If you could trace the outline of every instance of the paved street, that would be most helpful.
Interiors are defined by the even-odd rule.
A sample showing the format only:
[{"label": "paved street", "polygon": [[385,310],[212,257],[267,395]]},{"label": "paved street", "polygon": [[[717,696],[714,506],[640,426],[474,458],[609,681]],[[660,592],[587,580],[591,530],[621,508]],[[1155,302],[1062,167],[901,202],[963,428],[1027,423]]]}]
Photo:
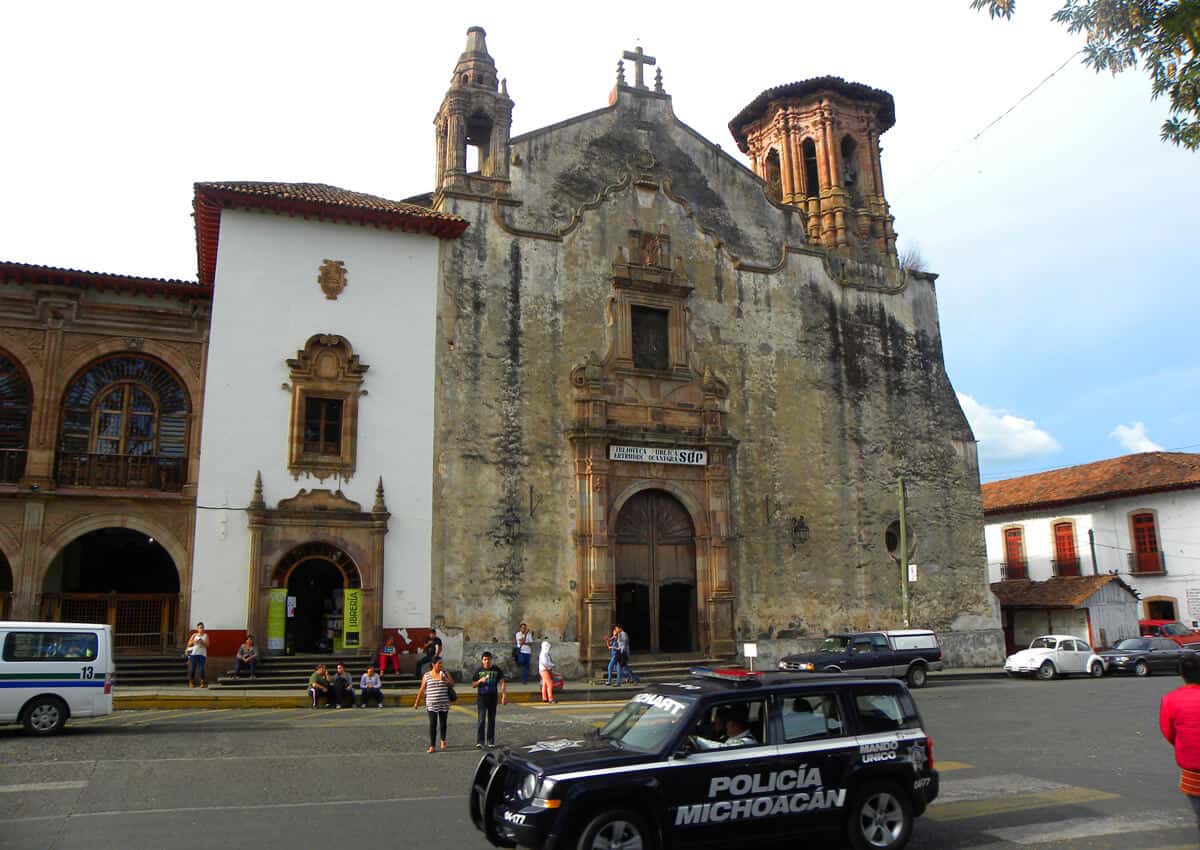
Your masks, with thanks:
[{"label": "paved street", "polygon": [[[74,722],[59,739],[30,740],[15,729],[0,731],[0,846],[5,850],[98,848],[371,847],[436,845],[441,848],[486,848],[467,820],[464,793],[475,761],[473,707],[454,707],[448,753],[424,754],[425,715],[412,709],[123,711],[104,719]],[[935,743],[935,758],[943,776],[943,797],[917,825],[911,847],[921,850],[1075,847],[1111,850],[1200,848],[1188,806],[1176,790],[1178,778],[1170,749],[1157,735],[1156,714],[1159,697],[1179,682],[1172,676],[1146,680],[980,681],[937,684],[916,694]],[[555,706],[512,706],[502,709],[500,737],[505,742],[580,734],[600,724],[614,709],[614,703],[562,703]]]}]

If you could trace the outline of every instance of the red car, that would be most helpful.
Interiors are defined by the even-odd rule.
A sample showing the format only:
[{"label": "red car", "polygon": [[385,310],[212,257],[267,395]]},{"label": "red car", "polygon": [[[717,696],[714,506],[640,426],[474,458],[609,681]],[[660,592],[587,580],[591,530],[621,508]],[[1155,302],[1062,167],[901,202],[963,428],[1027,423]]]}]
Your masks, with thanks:
[{"label": "red car", "polygon": [[1139,620],[1140,635],[1148,637],[1163,637],[1168,638],[1181,646],[1188,646],[1199,649],[1200,635],[1180,622],[1176,621],[1152,619]]}]

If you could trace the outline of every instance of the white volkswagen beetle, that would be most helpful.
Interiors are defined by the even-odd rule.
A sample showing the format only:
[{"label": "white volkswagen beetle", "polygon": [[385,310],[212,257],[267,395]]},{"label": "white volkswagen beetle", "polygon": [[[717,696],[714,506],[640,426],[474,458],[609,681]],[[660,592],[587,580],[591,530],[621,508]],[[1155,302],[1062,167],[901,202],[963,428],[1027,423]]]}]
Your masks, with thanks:
[{"label": "white volkswagen beetle", "polygon": [[1086,641],[1070,635],[1046,635],[1034,639],[1028,648],[1017,652],[1007,658],[1003,669],[1010,675],[1035,675],[1042,681],[1073,674],[1088,675],[1098,678],[1104,675],[1105,664],[1102,658],[1095,653]]}]

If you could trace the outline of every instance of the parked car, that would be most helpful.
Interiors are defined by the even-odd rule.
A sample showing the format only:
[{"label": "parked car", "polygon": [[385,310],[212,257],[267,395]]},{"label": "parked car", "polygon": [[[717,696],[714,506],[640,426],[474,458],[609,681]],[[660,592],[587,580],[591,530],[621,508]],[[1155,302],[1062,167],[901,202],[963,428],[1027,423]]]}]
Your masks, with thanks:
[{"label": "parked car", "polygon": [[1099,677],[1104,675],[1105,661],[1095,653],[1086,641],[1070,635],[1046,635],[1034,639],[1028,648],[1017,652],[1007,658],[1003,669],[1010,675],[1036,675],[1039,679],[1048,680],[1073,674],[1088,675]]},{"label": "parked car", "polygon": [[1150,675],[1155,672],[1178,673],[1182,654],[1189,651],[1168,638],[1160,637],[1153,638],[1141,637],[1118,640],[1112,648],[1100,653],[1100,657],[1104,660],[1106,673],[1132,673],[1140,677]]},{"label": "parked car", "polygon": [[828,635],[816,652],[784,656],[778,663],[779,669],[791,672],[814,673],[844,672],[859,676],[906,679],[910,687],[919,688],[926,684],[928,672],[943,670],[943,654],[935,633],[929,630],[909,629]]},{"label": "parked car", "polygon": [[1145,637],[1166,637],[1181,646],[1192,646],[1192,648],[1200,648],[1200,633],[1195,632],[1179,621],[1148,619],[1139,620],[1139,630],[1141,635]]}]

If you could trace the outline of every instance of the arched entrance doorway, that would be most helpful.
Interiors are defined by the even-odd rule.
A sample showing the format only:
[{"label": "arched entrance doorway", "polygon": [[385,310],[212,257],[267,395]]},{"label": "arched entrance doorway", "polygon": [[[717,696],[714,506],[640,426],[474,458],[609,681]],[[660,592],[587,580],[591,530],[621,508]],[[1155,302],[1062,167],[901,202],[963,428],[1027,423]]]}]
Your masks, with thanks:
[{"label": "arched entrance doorway", "polygon": [[69,622],[107,623],[114,626],[114,640],[117,650],[163,652],[172,644],[180,591],[180,579],[175,563],[165,548],[150,535],[125,528],[113,527],[91,531],[73,540],[52,561],[43,580],[41,614],[44,619]]},{"label": "arched entrance doorway", "polygon": [[11,618],[13,586],[13,577],[10,564],[2,551],[0,551],[0,620]]},{"label": "arched entrance doorway", "polygon": [[693,522],[686,508],[670,494],[659,490],[645,490],[631,497],[620,510],[615,526],[615,546],[616,618],[630,635],[631,649],[654,652],[688,652],[697,649],[696,547]]},{"label": "arched entrance doorway", "polygon": [[285,646],[295,653],[327,652],[340,646],[344,638],[345,625],[344,608],[345,589],[361,588],[360,572],[353,560],[345,551],[329,543],[309,543],[292,550],[281,560],[273,575],[272,586],[287,589],[289,615],[286,619]]}]

